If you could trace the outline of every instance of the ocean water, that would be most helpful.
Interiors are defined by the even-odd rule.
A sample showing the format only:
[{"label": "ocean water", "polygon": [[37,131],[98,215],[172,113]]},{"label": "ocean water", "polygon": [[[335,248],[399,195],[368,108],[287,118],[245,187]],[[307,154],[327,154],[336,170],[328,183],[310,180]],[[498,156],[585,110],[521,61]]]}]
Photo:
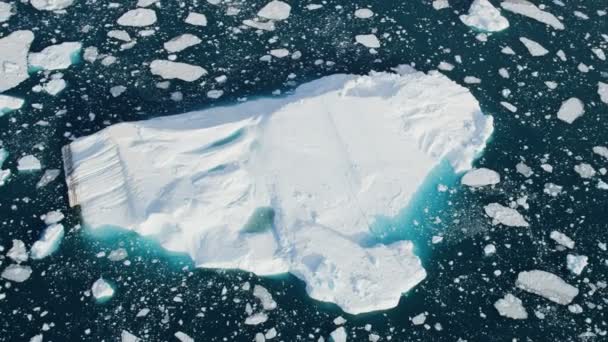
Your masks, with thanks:
[{"label": "ocean water", "polygon": [[[531,19],[503,11],[512,26],[481,41],[457,17],[468,9],[470,0],[450,1],[451,8],[435,11],[429,1],[322,1],[323,8],[312,11],[305,8],[313,2],[291,2],[292,14],[272,32],[239,29],[242,20],[252,18],[265,1],[225,1],[216,6],[204,1],[160,1],[155,35],[138,38],[134,48],[121,51],[119,42],[105,36],[110,29],[120,29],[114,21],[137,2],[77,1],[63,13],[39,12],[23,2],[14,3],[16,14],[0,27],[0,37],[19,29],[31,29],[36,35],[31,51],[64,41],[79,41],[118,58],[110,67],[80,59],[62,73],[68,87],[55,97],[31,90],[48,74],[38,71],[17,87],[5,93],[26,99],[25,107],[0,117],[0,139],[9,156],[3,167],[14,172],[7,184],[0,188],[0,269],[11,263],[5,256],[13,238],[22,240],[29,248],[46,227],[39,216],[55,209],[65,214],[66,235],[58,251],[46,259],[26,262],[34,271],[25,283],[0,282],[0,341],[26,341],[40,333],[46,341],[118,341],[124,329],[147,341],[175,341],[174,333],[181,330],[199,341],[253,341],[255,334],[275,327],[278,341],[315,341],[335,330],[334,317],[343,316],[349,341],[368,341],[371,332],[385,341],[549,341],[606,340],[607,266],[606,258],[608,191],[596,187],[608,162],[592,151],[593,146],[608,145],[608,105],[599,101],[597,82],[608,83],[608,64],[592,53],[592,48],[608,49],[608,21],[606,0],[589,0],[564,3],[544,2],[548,11],[560,17],[566,28],[560,32]],[[337,306],[309,299],[303,283],[291,275],[261,278],[245,272],[197,269],[186,256],[166,254],[156,243],[117,229],[96,236],[81,225],[78,209],[69,208],[63,175],[42,189],[35,188],[42,172],[17,173],[17,159],[31,153],[41,160],[44,169],[62,169],[61,147],[75,137],[87,135],[118,122],[155,117],[286,92],[307,81],[333,73],[363,73],[388,70],[400,64],[411,64],[421,71],[435,70],[442,60],[456,66],[445,75],[468,88],[479,101],[483,111],[495,117],[495,135],[475,164],[498,171],[503,176],[498,186],[473,190],[458,185],[458,178],[440,166],[404,215],[380,221],[372,230],[384,243],[407,237],[415,241],[428,278],[403,297],[395,309],[354,316],[343,313]],[[168,90],[156,87],[159,78],[151,75],[145,62],[164,57],[163,42],[185,32],[196,33],[204,42],[179,53],[179,60],[204,67],[210,72],[203,83],[171,82]],[[557,274],[582,291],[573,302],[582,307],[582,314],[514,287],[519,271],[541,269]],[[532,225],[526,229],[492,225],[482,206],[492,202],[506,204],[526,196],[529,208],[518,207]],[[269,289],[278,305],[263,325],[244,325],[246,303],[257,303],[251,292],[240,289],[246,281]],[[566,252],[558,250],[548,234],[557,229],[575,240],[574,254],[589,256],[589,264],[579,277],[566,270]],[[506,293],[517,294],[530,314],[527,320],[514,320],[500,316],[492,304]],[[570,125],[555,118],[562,101],[575,96],[585,103],[585,115]],[[101,305],[90,296],[90,286],[101,276],[111,281],[117,293]],[[374,53],[354,42],[354,35],[375,32],[383,45]],[[283,58],[265,62],[258,59],[278,46],[303,53],[300,59]],[[546,56],[533,58],[519,41],[520,36],[536,40],[550,52]],[[205,13],[210,25],[196,29],[181,22],[189,10]],[[584,161],[599,171],[592,179],[582,179],[573,168]],[[368,20],[355,19],[354,10],[363,7],[370,7],[376,15]],[[553,198],[544,192],[546,182],[562,185],[562,193]],[[524,161],[535,173],[528,178],[517,172],[515,165]],[[108,254],[123,247],[129,256],[119,261],[110,261]],[[109,88],[120,84],[128,88],[120,97],[111,97]],[[426,325],[413,325],[410,318],[426,312]],[[209,90],[223,90],[223,97],[215,100],[205,96]],[[484,257],[483,248],[494,243],[497,253]],[[514,114],[499,104],[505,100],[519,108]],[[481,84],[464,84],[466,75],[480,78]],[[500,77],[498,69],[507,68],[510,78]],[[562,62],[555,53],[562,49],[568,58]],[[135,316],[143,308],[151,310],[144,318]],[[443,236],[441,243],[432,244],[431,236]],[[445,184],[449,191],[437,192],[437,184]],[[546,81],[557,82],[557,89],[548,89]],[[220,75],[228,76],[224,84],[213,79]],[[552,173],[541,169],[543,163],[552,165]],[[516,55],[500,53],[508,45]],[[136,38],[138,29],[125,29]]]}]

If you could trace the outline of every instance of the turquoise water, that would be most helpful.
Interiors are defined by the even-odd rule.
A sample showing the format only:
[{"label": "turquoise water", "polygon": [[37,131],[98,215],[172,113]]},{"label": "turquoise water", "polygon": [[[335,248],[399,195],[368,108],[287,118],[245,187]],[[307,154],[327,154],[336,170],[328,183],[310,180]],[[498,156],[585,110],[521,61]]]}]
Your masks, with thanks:
[{"label": "turquoise water", "polygon": [[[607,241],[605,211],[608,206],[608,192],[596,187],[607,161],[591,151],[593,146],[607,145],[608,107],[597,96],[597,82],[608,83],[608,66],[590,51],[597,46],[607,52],[608,17],[597,14],[608,6],[603,0],[568,3],[564,6],[546,1],[547,10],[561,17],[566,29],[558,32],[528,18],[504,12],[512,27],[481,42],[457,17],[469,7],[470,1],[450,1],[451,8],[435,12],[429,1],[403,2],[369,1],[325,1],[321,10],[308,11],[305,2],[292,3],[292,15],[273,32],[261,34],[238,28],[242,20],[252,18],[265,1],[224,2],[218,6],[201,1],[161,1],[157,33],[127,50],[105,36],[120,15],[136,5],[131,1],[113,9],[107,1],[77,2],[63,14],[35,11],[27,4],[16,2],[16,13],[0,30],[1,36],[18,29],[32,29],[36,36],[31,51],[64,41],[79,41],[116,57],[118,62],[108,66],[82,61],[61,72],[69,87],[56,97],[31,91],[46,74],[35,70],[27,81],[5,93],[27,99],[23,108],[0,117],[0,139],[9,156],[3,167],[14,171],[8,183],[0,189],[0,220],[1,270],[10,263],[4,255],[14,239],[23,239],[28,249],[46,227],[39,217],[51,210],[62,210],[67,233],[58,251],[47,259],[26,262],[34,271],[25,283],[1,283],[0,341],[22,341],[42,332],[45,341],[117,341],[123,328],[148,341],[174,341],[174,333],[181,330],[199,341],[252,341],[256,333],[276,327],[279,341],[314,341],[336,329],[332,319],[342,314],[350,341],[368,341],[367,325],[385,341],[455,341],[575,341],[583,333],[593,333],[600,342],[606,328],[606,253],[600,246]],[[458,186],[458,178],[442,165],[402,216],[377,221],[372,230],[383,243],[405,238],[414,240],[428,274],[426,280],[403,297],[395,309],[354,316],[344,314],[335,305],[317,302],[307,297],[304,284],[291,275],[261,278],[246,272],[196,269],[187,256],[166,254],[156,243],[122,230],[112,230],[105,236],[92,236],[82,225],[78,209],[69,209],[63,175],[42,189],[35,188],[42,172],[18,174],[15,166],[22,155],[34,154],[46,169],[62,169],[60,148],[73,138],[88,135],[114,123],[149,118],[286,92],[309,80],[339,72],[366,73],[410,62],[423,72],[436,68],[442,60],[456,65],[446,76],[470,89],[485,113],[495,116],[495,135],[475,164],[501,172],[500,185],[475,191]],[[157,88],[158,78],[150,74],[145,63],[167,56],[161,49],[164,42],[183,32],[196,33],[204,42],[179,53],[178,60],[199,65],[211,72],[198,83],[171,82],[169,89]],[[581,314],[514,287],[517,272],[534,268],[551,271],[582,290],[574,301],[584,309]],[[527,230],[492,225],[482,209],[489,202],[508,203],[526,196],[529,208],[518,207],[532,226]],[[250,293],[239,289],[246,282],[265,286],[279,305],[260,326],[244,325],[246,303],[257,303]],[[566,252],[557,250],[548,233],[559,230],[577,241],[573,253],[589,256],[589,265],[580,277],[566,270]],[[530,318],[518,322],[498,315],[492,304],[508,292],[522,299]],[[585,115],[569,126],[554,117],[562,101],[576,96],[585,103]],[[113,282],[116,292],[112,299],[99,305],[88,293],[93,282],[101,276]],[[353,43],[354,35],[375,32],[383,43],[375,54]],[[269,63],[258,59],[278,46],[302,52],[301,59],[274,59]],[[181,23],[189,9],[207,14],[209,26],[198,30]],[[523,36],[537,41],[551,52],[545,57],[532,58],[518,40]],[[599,171],[593,179],[583,180],[572,168],[584,161]],[[354,9],[369,6],[377,15],[371,20],[354,19]],[[542,192],[548,181],[564,187],[564,193],[554,198]],[[515,171],[515,165],[523,160],[535,172],[529,179]],[[106,257],[120,247],[129,253],[125,260],[111,261]],[[113,85],[126,85],[127,91],[115,99],[108,91]],[[426,326],[414,326],[409,318],[427,312]],[[225,91],[219,100],[208,99],[205,94],[214,88]],[[494,256],[484,256],[483,247],[491,243],[498,249]],[[481,78],[481,85],[463,83],[465,75]],[[499,104],[505,100],[519,107],[513,114]],[[564,63],[554,54],[561,48],[569,58]],[[237,16],[225,15],[229,6],[241,9]],[[512,56],[499,52],[507,45],[517,52]],[[507,68],[510,78],[499,77],[498,68]],[[135,317],[143,307],[151,310],[147,317]],[[544,81],[556,81],[559,87],[550,91]],[[554,166],[551,173],[541,170],[543,162]],[[588,72],[578,71],[580,62],[592,67]],[[586,13],[588,21],[574,15],[574,10]],[[446,185],[450,191],[437,192],[438,183]],[[442,242],[431,244],[432,236],[443,236]],[[226,83],[215,82],[214,77],[226,75]],[[127,29],[133,38],[138,30]]]}]

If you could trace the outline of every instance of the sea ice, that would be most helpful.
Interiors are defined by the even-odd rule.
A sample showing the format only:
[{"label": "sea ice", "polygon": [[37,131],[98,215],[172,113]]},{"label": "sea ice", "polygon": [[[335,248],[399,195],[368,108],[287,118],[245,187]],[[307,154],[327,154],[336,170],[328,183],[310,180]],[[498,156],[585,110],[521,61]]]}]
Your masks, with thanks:
[{"label": "sea ice", "polygon": [[425,313],[421,313],[411,318],[412,324],[417,325],[421,325],[425,323],[427,314]]},{"label": "sea ice", "polygon": [[28,259],[28,253],[25,245],[23,241],[17,239],[13,239],[12,241],[12,245],[11,249],[7,252],[7,256],[15,262],[18,263],[26,262]]},{"label": "sea ice", "polygon": [[263,7],[257,14],[259,17],[271,20],[275,20],[278,21],[287,19],[290,15],[291,7],[290,5],[284,2],[276,0],[273,0]]},{"label": "sea ice", "polygon": [[154,4],[159,2],[161,0],[138,0],[137,5],[137,7],[148,7]]},{"label": "sea ice", "polygon": [[94,282],[91,288],[91,292],[95,299],[99,301],[103,301],[112,297],[114,293],[114,290],[110,284],[101,277]]},{"label": "sea ice", "polygon": [[207,20],[206,16],[203,14],[194,12],[190,12],[186,18],[185,23],[196,26],[207,26],[208,21]]},{"label": "sea ice", "polygon": [[578,173],[581,178],[585,178],[586,179],[594,177],[596,175],[596,171],[590,164],[586,163],[581,163],[574,166],[574,168],[575,172]]},{"label": "sea ice", "polygon": [[556,275],[542,270],[523,271],[519,273],[516,282],[516,286],[526,291],[536,294],[559,304],[564,305],[570,304],[574,298],[578,295],[579,291],[577,288],[565,282],[563,279]]},{"label": "sea ice", "polygon": [[23,105],[25,101],[23,99],[11,96],[5,95],[0,94],[0,117],[9,112],[20,109]]},{"label": "sea ice", "polygon": [[128,331],[124,330],[122,330],[121,335],[121,342],[139,342],[142,340]]},{"label": "sea ice", "polygon": [[527,319],[528,315],[526,310],[523,305],[521,300],[517,297],[511,294],[506,294],[504,297],[498,300],[494,303],[494,306],[501,316],[503,316],[514,319]]},{"label": "sea ice", "polygon": [[448,8],[450,7],[449,2],[448,0],[434,0],[432,3],[432,5],[435,10],[439,10],[443,9]]},{"label": "sea ice", "polygon": [[154,10],[145,8],[139,8],[130,10],[125,13],[120,17],[118,18],[117,23],[122,26],[137,27],[143,27],[153,25],[157,20],[156,12]]},{"label": "sea ice", "polygon": [[344,327],[339,327],[330,333],[331,340],[334,342],[346,342],[347,340],[347,335],[345,330]]},{"label": "sea ice", "polygon": [[254,288],[253,295],[260,300],[261,303],[264,310],[273,310],[277,307],[277,303],[274,301],[272,296],[269,291],[265,288],[259,285],[255,285]]},{"label": "sea ice", "polygon": [[556,231],[552,231],[550,234],[550,238],[557,242],[559,244],[570,249],[574,249],[575,243],[571,238],[564,234],[560,232]]},{"label": "sea ice", "polygon": [[53,11],[57,11],[65,9],[73,4],[74,0],[31,0],[30,2],[32,6],[38,10]]},{"label": "sea ice", "polygon": [[175,62],[167,60],[154,60],[150,65],[150,69],[152,74],[160,76],[165,79],[179,79],[188,82],[192,82],[207,74],[207,71],[203,68],[199,66],[179,62]]},{"label": "sea ice", "polygon": [[60,78],[55,78],[44,84],[43,89],[44,91],[50,95],[55,96],[61,92],[67,85],[66,81]]},{"label": "sea ice", "polygon": [[107,225],[122,227],[157,240],[168,250],[189,254],[199,267],[237,268],[263,275],[290,272],[304,281],[308,293],[315,299],[336,303],[349,313],[358,313],[395,307],[401,296],[425,278],[426,274],[409,241],[399,241],[388,245],[371,243],[370,226],[380,217],[393,217],[402,212],[430,172],[445,159],[458,172],[467,171],[493,131],[492,117],[483,115],[475,98],[465,89],[438,72],[426,74],[401,66],[396,73],[373,73],[368,76],[336,74],[302,85],[289,96],[258,99],[234,105],[138,122],[117,124],[90,136],[78,139],[63,150],[71,206],[80,205],[84,220],[92,230]]},{"label": "sea ice", "polygon": [[520,213],[516,210],[502,205],[498,203],[492,203],[485,206],[484,210],[486,214],[493,219],[493,224],[502,224],[506,226],[519,227],[529,227],[529,224]]},{"label": "sea ice", "polygon": [[8,21],[13,14],[13,4],[1,1],[0,2],[0,23]]},{"label": "sea ice", "polygon": [[254,20],[248,20],[243,20],[243,24],[250,27],[260,30],[269,31],[274,31],[275,27],[274,22],[270,21],[266,22],[262,22]]},{"label": "sea ice", "polygon": [[469,9],[468,14],[464,14],[460,16],[460,20],[466,25],[485,32],[494,32],[501,31],[509,27],[509,23],[507,19],[502,16],[499,10],[492,5],[488,0],[474,0]]},{"label": "sea ice", "polygon": [[573,274],[580,275],[588,264],[588,257],[583,255],[578,255],[568,254],[567,257],[567,267]]},{"label": "sea ice", "polygon": [[500,175],[495,171],[490,169],[484,168],[469,170],[461,179],[461,184],[466,185],[472,187],[479,187],[489,185],[494,185],[500,183]]},{"label": "sea ice", "polygon": [[184,332],[179,331],[174,334],[174,336],[181,342],[194,342],[195,340]]},{"label": "sea ice", "polygon": [[50,46],[44,48],[41,52],[35,53],[30,53],[28,59],[30,66],[36,69],[49,70],[55,70],[66,69],[72,64],[75,57],[80,51],[82,47],[82,44],[78,42],[67,42]]},{"label": "sea ice", "polygon": [[31,275],[32,271],[31,267],[27,266],[24,266],[16,264],[11,264],[4,269],[0,276],[5,279],[15,282],[23,282],[28,279]]},{"label": "sea ice", "polygon": [[62,212],[57,210],[52,210],[54,211],[50,211],[41,217],[46,225],[51,225],[59,222],[64,219],[65,216]]},{"label": "sea ice", "polygon": [[594,146],[592,150],[593,150],[594,153],[607,159],[608,159],[608,147],[604,146]]},{"label": "sea ice", "polygon": [[577,119],[583,115],[585,111],[584,104],[580,99],[574,97],[562,102],[557,114],[557,118],[569,124],[571,124]]},{"label": "sea ice", "polygon": [[46,228],[42,235],[40,239],[33,244],[30,250],[30,252],[32,259],[42,259],[52,254],[58,249],[62,239],[64,235],[64,228],[62,224],[53,224]]},{"label": "sea ice", "polygon": [[263,323],[267,321],[269,316],[265,313],[261,312],[258,313],[252,314],[252,315],[246,318],[245,323],[247,325],[258,325]]},{"label": "sea ice", "polygon": [[501,3],[501,7],[504,9],[533,19],[550,26],[558,30],[562,30],[565,28],[561,21],[552,14],[548,12],[544,11],[539,8],[534,4],[526,0],[508,0]]},{"label": "sea ice", "polygon": [[187,48],[200,44],[202,40],[196,36],[192,34],[182,34],[164,43],[164,49],[171,53],[179,52]]},{"label": "sea ice", "polygon": [[361,9],[357,9],[354,13],[355,17],[356,17],[360,19],[366,19],[371,18],[374,14],[375,13],[371,10],[367,8],[359,8]]},{"label": "sea ice", "polygon": [[17,167],[18,171],[23,172],[37,171],[41,169],[41,167],[42,167],[40,162],[35,156],[31,155],[26,155],[18,160],[18,164]]},{"label": "sea ice", "polygon": [[528,50],[530,54],[531,55],[535,57],[542,56],[546,55],[549,51],[544,48],[543,46],[536,42],[532,40],[525,37],[520,37],[519,39],[524,45]]},{"label": "sea ice", "polygon": [[49,184],[53,181],[59,176],[60,172],[60,170],[56,169],[50,169],[45,171],[45,172],[41,178],[36,184],[36,188],[40,188],[45,186]]},{"label": "sea ice", "polygon": [[0,93],[8,90],[18,85],[24,81],[29,77],[28,73],[27,58],[30,46],[34,39],[34,35],[31,31],[24,30],[20,31],[16,31],[0,39]]},{"label": "sea ice", "polygon": [[363,35],[357,35],[355,38],[356,42],[369,48],[379,48],[380,46],[380,42],[377,37],[373,34],[367,34]]},{"label": "sea ice", "polygon": [[607,104],[608,104],[608,83],[598,82],[598,88],[597,92],[600,97],[601,101]]}]

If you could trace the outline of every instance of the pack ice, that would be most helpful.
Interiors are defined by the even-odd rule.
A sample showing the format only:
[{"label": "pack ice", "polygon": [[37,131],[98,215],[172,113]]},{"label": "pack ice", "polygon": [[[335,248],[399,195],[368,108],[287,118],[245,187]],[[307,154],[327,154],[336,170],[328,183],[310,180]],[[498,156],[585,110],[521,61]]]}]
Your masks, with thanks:
[{"label": "pack ice", "polygon": [[398,67],[395,73],[373,73],[367,76],[336,74],[300,86],[290,96],[258,99],[234,105],[137,122],[116,124],[92,135],[75,140],[63,150],[70,204],[80,206],[84,221],[92,230],[108,225],[126,228],[159,241],[167,250],[188,253],[199,267],[237,268],[263,275],[290,272],[304,281],[311,298],[338,304],[345,312],[358,313],[390,308],[397,305],[401,295],[423,280],[427,275],[409,240],[386,245],[375,243],[368,227],[380,216],[393,217],[403,210],[432,169],[446,159],[457,172],[468,170],[476,154],[482,150],[493,129],[492,117],[483,115],[476,100],[469,91],[436,72],[425,74],[406,67]]}]

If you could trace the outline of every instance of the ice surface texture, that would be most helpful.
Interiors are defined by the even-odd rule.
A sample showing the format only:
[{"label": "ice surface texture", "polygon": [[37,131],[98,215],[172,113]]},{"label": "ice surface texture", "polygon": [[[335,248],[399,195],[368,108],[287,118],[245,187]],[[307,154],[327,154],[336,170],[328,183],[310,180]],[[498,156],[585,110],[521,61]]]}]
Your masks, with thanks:
[{"label": "ice surface texture", "polygon": [[117,124],[90,136],[78,139],[63,149],[71,205],[80,205],[84,221],[93,229],[109,225],[126,228],[157,240],[168,250],[188,253],[199,267],[237,268],[263,275],[290,272],[306,282],[308,293],[315,299],[337,303],[346,312],[357,313],[390,308],[397,305],[401,294],[409,290],[425,278],[426,273],[408,240],[386,245],[375,243],[368,229],[378,216],[395,216],[404,208],[432,169],[447,158],[456,171],[469,170],[476,154],[482,150],[493,129],[492,117],[483,115],[471,92],[438,73],[425,74],[406,67],[399,67],[396,73],[373,73],[368,76],[338,74],[322,78],[300,86],[293,94],[282,98],[263,98],[235,105],[137,122]]}]

